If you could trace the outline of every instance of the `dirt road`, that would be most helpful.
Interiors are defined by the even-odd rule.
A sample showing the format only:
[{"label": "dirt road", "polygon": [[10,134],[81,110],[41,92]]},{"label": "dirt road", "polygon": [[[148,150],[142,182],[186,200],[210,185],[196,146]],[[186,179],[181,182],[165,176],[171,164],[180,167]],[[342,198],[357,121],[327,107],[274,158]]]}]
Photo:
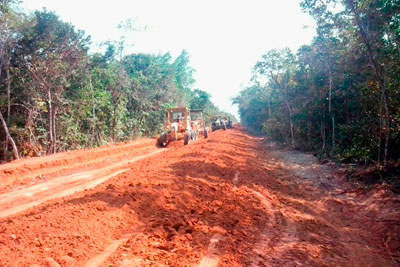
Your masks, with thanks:
[{"label": "dirt road", "polygon": [[175,142],[167,149],[157,149],[153,138],[90,150],[64,153],[45,158],[24,160],[0,166],[0,266],[299,266],[395,266],[399,265],[400,231],[400,198],[378,187],[366,193],[353,190],[331,167],[319,165],[312,156],[296,152],[277,150],[269,141],[246,134],[242,129],[212,132],[209,139],[200,139],[187,146]]}]

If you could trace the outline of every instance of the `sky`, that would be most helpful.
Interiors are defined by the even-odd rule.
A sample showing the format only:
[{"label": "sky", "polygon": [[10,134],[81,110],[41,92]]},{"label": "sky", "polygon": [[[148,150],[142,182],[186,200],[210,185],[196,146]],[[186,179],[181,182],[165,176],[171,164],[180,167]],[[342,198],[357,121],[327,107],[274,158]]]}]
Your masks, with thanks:
[{"label": "sky", "polygon": [[315,34],[315,23],[309,15],[303,13],[300,8],[300,0],[168,0],[115,0],[111,1],[97,0],[23,0],[21,4],[26,11],[30,11],[45,8],[54,12],[60,16],[62,20],[72,23],[77,29],[83,30],[90,36],[93,43],[93,51],[99,48],[95,45],[108,40],[119,40],[121,33],[116,26],[129,18],[134,21],[134,26],[139,30],[127,33],[127,43],[130,44],[126,51],[130,53],[139,52],[156,54],[170,52],[173,57],[177,57],[184,48],[190,56],[190,64],[195,70],[194,77],[196,81],[193,87],[206,91],[211,94],[213,103],[223,110],[237,115],[237,107],[231,105],[231,98],[236,96],[249,83],[251,76],[251,69],[264,53],[272,49],[280,49],[288,47],[294,51],[303,44],[309,44]]}]

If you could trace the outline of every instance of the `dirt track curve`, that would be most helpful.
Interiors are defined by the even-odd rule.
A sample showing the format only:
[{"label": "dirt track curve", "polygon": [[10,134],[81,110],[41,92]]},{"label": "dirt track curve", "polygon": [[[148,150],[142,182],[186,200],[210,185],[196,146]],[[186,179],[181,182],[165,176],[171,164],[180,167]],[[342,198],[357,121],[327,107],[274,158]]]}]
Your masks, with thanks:
[{"label": "dirt track curve", "polygon": [[213,132],[208,139],[200,139],[187,146],[176,142],[167,149],[155,148],[155,139],[146,139],[89,150],[69,152],[43,158],[22,160],[0,166],[0,266],[200,266],[204,267],[223,266],[399,266],[400,198],[377,187],[367,193],[354,190],[329,166],[319,165],[313,157],[303,153],[278,150],[267,140],[247,134],[241,129]]}]

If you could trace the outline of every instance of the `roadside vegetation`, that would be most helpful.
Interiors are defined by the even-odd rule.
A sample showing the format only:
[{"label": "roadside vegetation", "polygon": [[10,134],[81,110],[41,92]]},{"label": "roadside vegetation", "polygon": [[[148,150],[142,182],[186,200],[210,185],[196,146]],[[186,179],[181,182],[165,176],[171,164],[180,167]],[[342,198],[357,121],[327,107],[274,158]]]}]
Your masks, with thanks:
[{"label": "roadside vegetation", "polygon": [[398,178],[398,164],[400,156],[400,1],[383,1],[373,0],[362,1],[354,0],[335,0],[331,1],[313,0],[304,0],[301,5],[302,9],[313,17],[317,24],[317,34],[311,44],[302,46],[295,52],[286,49],[267,51],[254,66],[251,85],[243,89],[233,101],[238,104],[242,123],[288,145],[292,148],[307,151],[312,151],[321,156],[335,158],[343,162],[382,167],[395,168],[389,176]]},{"label": "roadside vegetation", "polygon": [[[62,21],[55,13],[45,10],[37,11],[32,14],[25,14],[21,12],[16,1],[2,0],[0,4],[0,121],[0,159],[5,161],[23,156],[34,156],[54,153],[67,150],[98,146],[108,143],[155,135],[159,132],[162,126],[167,108],[175,106],[186,106],[190,108],[203,109],[209,117],[223,113],[211,102],[209,93],[194,87],[193,70],[190,66],[188,53],[184,51],[175,59],[169,54],[124,54],[127,44],[124,35],[117,41],[109,41],[104,44],[105,53],[89,54],[90,37],[70,24]],[[131,23],[123,23],[119,26],[125,32],[132,29]]]}]

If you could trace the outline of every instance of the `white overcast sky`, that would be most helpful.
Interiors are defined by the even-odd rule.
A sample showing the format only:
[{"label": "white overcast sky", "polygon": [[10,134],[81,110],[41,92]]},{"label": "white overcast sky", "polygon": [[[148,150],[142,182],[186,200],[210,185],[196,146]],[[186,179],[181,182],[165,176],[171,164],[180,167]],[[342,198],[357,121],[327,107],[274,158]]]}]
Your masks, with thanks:
[{"label": "white overcast sky", "polygon": [[174,58],[184,49],[190,54],[191,66],[196,70],[195,75],[196,83],[194,87],[207,91],[212,95],[212,101],[223,110],[237,114],[237,107],[232,106],[230,99],[235,96],[249,81],[251,74],[251,69],[262,54],[271,49],[278,49],[286,47],[296,50],[299,46],[310,43],[315,33],[315,24],[311,18],[302,12],[299,6],[300,0],[145,0],[116,0],[110,1],[96,0],[23,0],[22,7],[28,11],[46,8],[57,13],[65,21],[70,22],[78,29],[82,29],[92,37],[93,44],[109,40],[117,40],[121,34],[117,30],[117,26],[122,20],[133,19],[139,27],[148,27],[145,31],[136,32],[129,35],[129,43],[134,45],[129,52],[161,53],[170,52]]}]

